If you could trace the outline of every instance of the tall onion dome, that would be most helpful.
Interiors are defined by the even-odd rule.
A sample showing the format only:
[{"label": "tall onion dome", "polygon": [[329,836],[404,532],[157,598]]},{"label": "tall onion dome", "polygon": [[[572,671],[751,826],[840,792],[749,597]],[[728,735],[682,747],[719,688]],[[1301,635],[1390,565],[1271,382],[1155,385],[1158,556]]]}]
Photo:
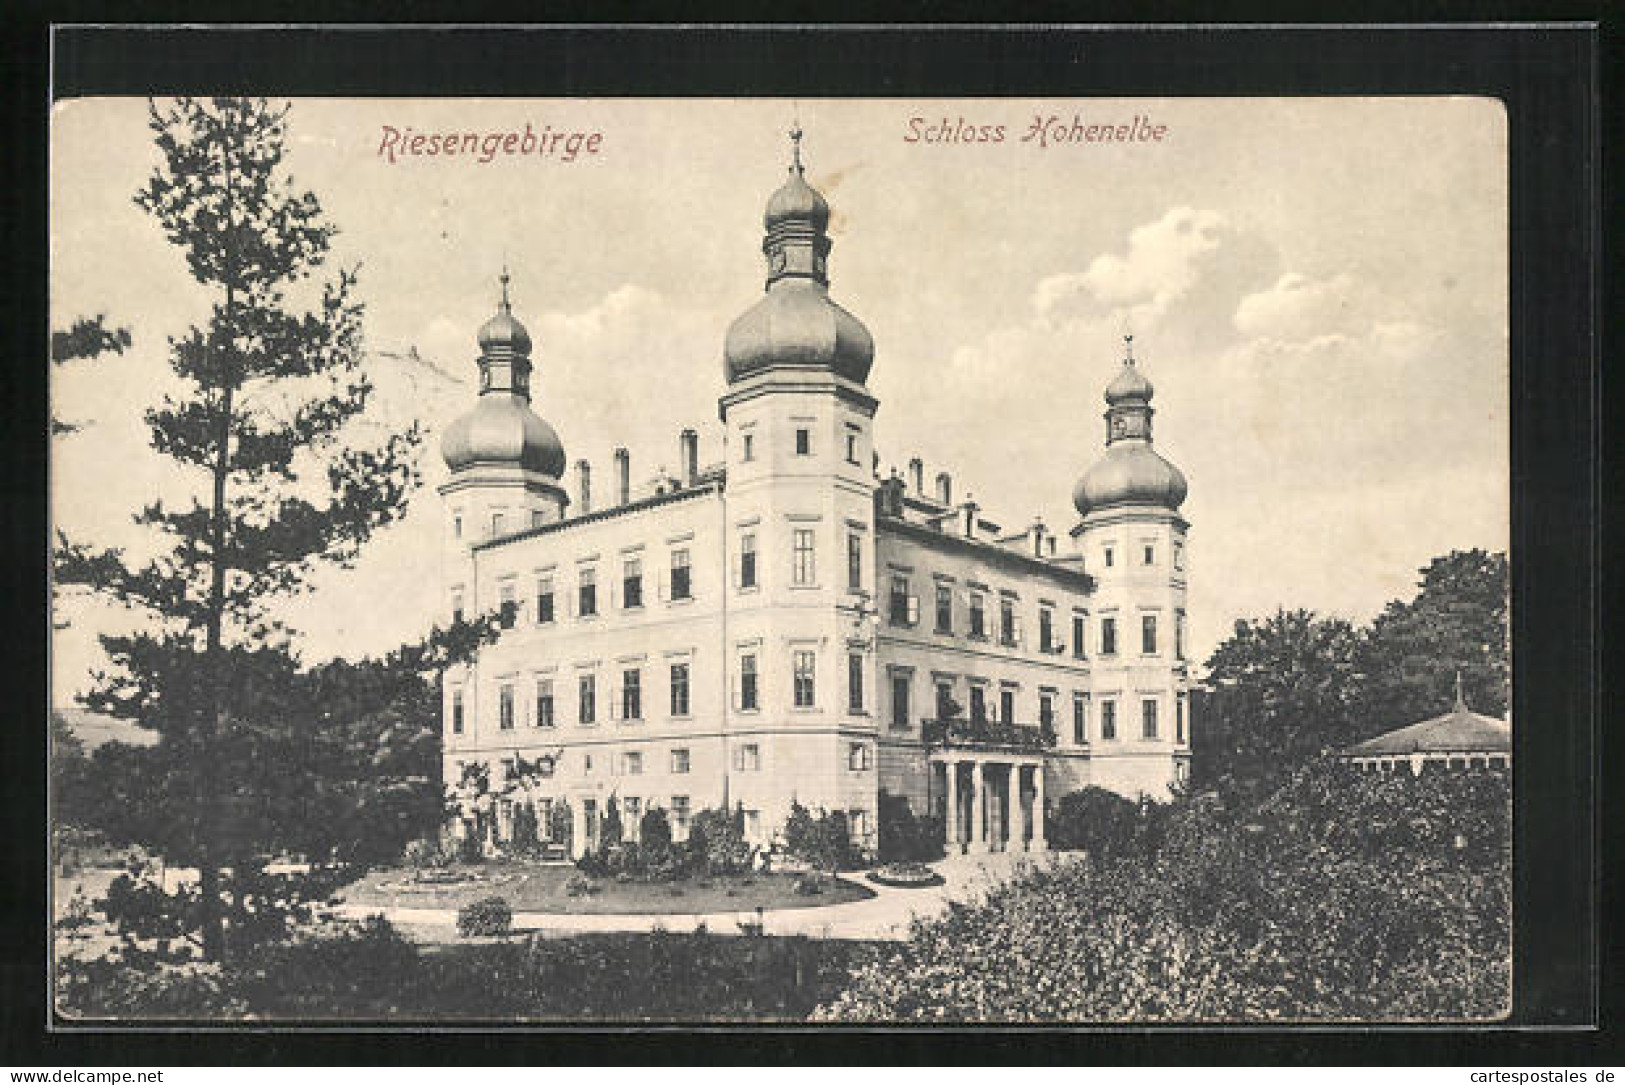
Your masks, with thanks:
[{"label": "tall onion dome", "polygon": [[805,181],[800,154],[801,129],[792,128],[793,153],[788,180],[769,198],[764,215],[765,236],[762,247],[769,269],[764,298],[732,323],[725,340],[726,375],[730,384],[773,370],[825,370],[862,385],[868,375],[874,356],[873,340],[865,325],[828,297],[827,258],[831,245],[827,232],[830,210],[824,198]]},{"label": "tall onion dome", "polygon": [[502,294],[499,311],[478,330],[480,393],[476,406],[449,425],[441,440],[442,457],[453,472],[478,465],[517,466],[558,480],[564,473],[567,458],[557,433],[530,408],[531,340],[526,328],[512,315],[508,294],[509,277],[505,268],[501,276]]},{"label": "tall onion dome", "polygon": [[1096,510],[1116,506],[1151,506],[1176,511],[1187,495],[1187,483],[1183,473],[1152,449],[1152,384],[1137,367],[1132,352],[1132,336],[1127,336],[1123,367],[1106,389],[1107,452],[1078,481],[1073,490],[1073,504],[1082,517]]}]

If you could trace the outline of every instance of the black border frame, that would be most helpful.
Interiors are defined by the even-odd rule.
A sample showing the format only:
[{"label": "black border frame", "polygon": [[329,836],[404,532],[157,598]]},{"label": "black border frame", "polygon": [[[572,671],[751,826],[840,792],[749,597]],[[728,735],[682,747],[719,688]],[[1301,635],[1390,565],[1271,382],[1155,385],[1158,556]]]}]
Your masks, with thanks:
[{"label": "black border frame", "polygon": [[[22,198],[7,201],[3,238],[16,256],[3,310],[13,357],[43,360],[0,368],[12,515],[6,519],[13,598],[39,601],[37,631],[50,629],[41,583],[45,463],[45,174],[49,95],[250,92],[276,95],[811,96],[1474,94],[1502,99],[1509,114],[1511,189],[1514,625],[1517,792],[1516,1019],[1573,1030],[1609,1020],[1599,965],[1618,951],[1617,936],[1598,927],[1600,893],[1619,899],[1598,858],[1600,722],[1599,585],[1602,521],[1599,337],[1600,51],[1607,40],[1587,25],[1483,26],[1117,27],[658,28],[654,27],[450,28],[391,26],[171,29],[131,26],[51,28],[39,12],[26,33],[6,42],[7,160]],[[963,1030],[601,1029],[410,1032],[44,1032],[43,973],[43,781],[24,779],[6,790],[13,841],[0,857],[0,882],[21,888],[0,898],[7,936],[0,962],[0,1059],[20,1063],[207,1064],[266,1058],[317,1063],[450,1064],[521,1061],[883,1062],[1349,1063],[1568,1062],[1618,1051],[1613,1033],[1419,1029],[1350,1030]],[[44,702],[45,645],[26,634],[9,655],[20,706]],[[45,732],[17,725],[3,731],[5,765],[41,765]],[[63,13],[81,19],[122,17],[121,7],[83,4]],[[1437,16],[1442,8],[1408,4],[1400,17]],[[1167,18],[1164,6],[1112,15]]]}]

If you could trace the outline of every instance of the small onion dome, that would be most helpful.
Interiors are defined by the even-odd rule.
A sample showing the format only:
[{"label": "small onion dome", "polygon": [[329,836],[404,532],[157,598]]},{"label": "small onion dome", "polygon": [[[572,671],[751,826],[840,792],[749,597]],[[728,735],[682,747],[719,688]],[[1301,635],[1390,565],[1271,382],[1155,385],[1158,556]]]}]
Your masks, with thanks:
[{"label": "small onion dome", "polygon": [[792,220],[807,221],[819,231],[825,230],[829,219],[830,208],[824,197],[805,181],[798,161],[797,165],[791,169],[789,178],[769,199],[764,214],[764,227],[769,230],[781,223]]},{"label": "small onion dome", "polygon": [[1085,516],[1096,509],[1117,505],[1150,505],[1176,511],[1187,495],[1188,485],[1182,472],[1144,443],[1123,443],[1110,448],[1080,479],[1073,490],[1073,503],[1079,514]]},{"label": "small onion dome", "polygon": [[866,380],[874,358],[874,343],[871,334],[858,319],[830,299],[823,285],[804,277],[777,280],[758,302],[733,322],[725,338],[726,377],[731,383],[773,366],[826,369],[861,384]]},{"label": "small onion dome", "polygon": [[1130,363],[1124,365],[1117,376],[1107,387],[1104,395],[1108,404],[1114,405],[1133,400],[1149,400],[1153,394],[1153,386],[1137,367]]},{"label": "small onion dome", "polygon": [[561,441],[552,427],[537,415],[522,397],[505,394],[485,394],[474,407],[451,424],[444,433],[441,444],[442,455],[448,467],[454,471],[479,464],[512,464],[557,479],[562,477],[567,462]]},{"label": "small onion dome", "polygon": [[505,301],[502,309],[482,326],[478,333],[478,343],[483,354],[508,353],[528,355],[532,347],[530,336],[522,323],[509,312]]}]

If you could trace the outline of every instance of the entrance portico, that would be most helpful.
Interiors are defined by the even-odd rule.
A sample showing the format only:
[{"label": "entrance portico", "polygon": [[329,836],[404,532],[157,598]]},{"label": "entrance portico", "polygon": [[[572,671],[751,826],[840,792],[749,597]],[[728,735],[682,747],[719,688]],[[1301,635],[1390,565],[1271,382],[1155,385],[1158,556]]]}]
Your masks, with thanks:
[{"label": "entrance portico", "polygon": [[933,793],[941,798],[949,854],[1048,850],[1044,827],[1044,764],[1042,756],[952,749],[933,753],[930,757]]}]

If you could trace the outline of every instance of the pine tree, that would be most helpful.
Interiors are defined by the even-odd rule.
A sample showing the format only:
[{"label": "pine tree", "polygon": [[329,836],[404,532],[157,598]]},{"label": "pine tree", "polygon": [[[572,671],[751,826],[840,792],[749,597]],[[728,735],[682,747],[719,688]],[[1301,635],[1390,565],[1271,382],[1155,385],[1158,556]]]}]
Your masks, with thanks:
[{"label": "pine tree", "polygon": [[207,320],[171,341],[170,367],[185,389],[145,413],[154,448],[187,469],[200,487],[184,508],[153,501],[135,516],[136,524],[157,530],[165,540],[157,556],[135,563],[118,550],[92,549],[58,536],[57,582],[83,585],[152,615],[149,632],[101,638],[113,665],[85,700],[88,705],[159,731],[173,773],[149,842],[173,860],[193,862],[200,871],[205,955],[218,960],[224,949],[219,893],[219,867],[252,846],[254,813],[233,802],[235,773],[276,774],[277,764],[256,764],[255,735],[277,711],[278,684],[291,672],[285,627],[274,617],[277,599],[308,587],[308,576],[320,563],[350,564],[369,535],[401,514],[416,477],[417,426],[366,444],[356,432],[372,388],[363,369],[361,303],[355,298],[356,270],[339,270],[308,308],[289,298],[326,266],[333,234],[314,193],[298,190],[283,171],[288,109],[262,100],[216,98],[149,105],[150,124],[162,160],[135,199],[183,254],[188,272],[215,295]]},{"label": "pine tree", "polygon": [[[106,353],[122,354],[132,343],[130,332],[126,327],[108,328],[105,314],[99,314],[94,317],[79,317],[68,329],[52,330],[50,345],[52,366],[59,367],[74,361],[94,359]],[[83,428],[81,423],[63,421],[53,416],[50,425],[52,435],[64,435],[74,433]]]}]

